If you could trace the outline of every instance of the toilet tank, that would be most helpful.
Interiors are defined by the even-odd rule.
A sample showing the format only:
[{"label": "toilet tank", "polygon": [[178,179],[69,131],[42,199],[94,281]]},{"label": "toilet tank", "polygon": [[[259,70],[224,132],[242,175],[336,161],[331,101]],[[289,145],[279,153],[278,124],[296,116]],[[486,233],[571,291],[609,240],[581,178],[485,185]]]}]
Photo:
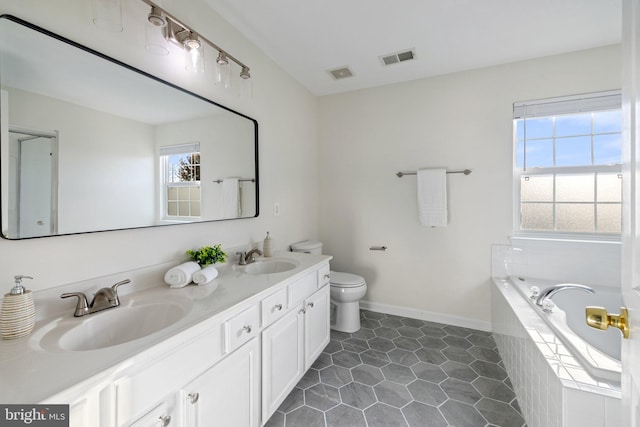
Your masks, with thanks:
[{"label": "toilet tank", "polygon": [[311,240],[304,240],[306,241],[299,242],[291,245],[291,251],[294,252],[316,254],[322,254],[322,242]]}]

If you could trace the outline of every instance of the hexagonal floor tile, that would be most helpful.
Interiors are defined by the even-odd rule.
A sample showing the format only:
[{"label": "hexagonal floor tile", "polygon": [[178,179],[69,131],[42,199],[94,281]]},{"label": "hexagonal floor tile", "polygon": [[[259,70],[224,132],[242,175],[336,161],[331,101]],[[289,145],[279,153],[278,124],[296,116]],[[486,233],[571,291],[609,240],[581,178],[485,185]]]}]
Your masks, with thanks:
[{"label": "hexagonal floor tile", "polygon": [[472,406],[464,403],[449,399],[439,407],[440,410],[449,424],[458,427],[473,427],[486,425],[486,421],[480,413]]},{"label": "hexagonal floor tile", "polygon": [[418,328],[410,326],[403,326],[399,328],[398,327],[397,331],[399,334],[405,337],[414,338],[418,338],[424,336],[423,332]]},{"label": "hexagonal floor tile", "polygon": [[397,328],[403,326],[403,324],[399,319],[395,318],[391,318],[387,317],[388,318],[381,319],[379,322],[381,326],[383,326],[393,328]]},{"label": "hexagonal floor tile", "polygon": [[357,366],[362,363],[360,356],[356,353],[351,352],[344,350],[331,355],[334,364],[345,368],[351,368]]},{"label": "hexagonal floor tile", "polygon": [[340,387],[347,384],[353,380],[353,379],[349,370],[345,368],[334,365],[332,365],[319,371],[320,373],[320,378],[321,382],[336,387]]},{"label": "hexagonal floor tile", "polygon": [[417,339],[417,340],[422,346],[426,348],[438,350],[442,350],[449,346],[440,338],[429,336],[425,336]]},{"label": "hexagonal floor tile", "polygon": [[453,378],[449,378],[439,384],[441,388],[449,398],[473,405],[483,397],[471,383],[461,380]]},{"label": "hexagonal floor tile", "polygon": [[374,333],[378,336],[383,338],[392,339],[400,336],[400,335],[397,329],[383,326],[374,330]]},{"label": "hexagonal floor tile", "polygon": [[476,358],[470,354],[465,349],[461,348],[452,347],[448,347],[442,350],[442,354],[450,360],[462,363],[468,364],[474,361]]},{"label": "hexagonal floor tile", "polygon": [[367,385],[354,382],[340,388],[339,391],[342,402],[350,406],[360,409],[365,409],[378,401],[372,387]]},{"label": "hexagonal floor tile", "polygon": [[346,426],[355,427],[367,427],[363,412],[345,405],[341,404],[326,412],[325,415],[327,427],[342,427]]},{"label": "hexagonal floor tile", "polygon": [[505,370],[496,364],[479,360],[476,360],[469,365],[481,376],[494,379],[501,381],[507,378],[507,374]]},{"label": "hexagonal floor tile", "polygon": [[290,412],[304,405],[304,394],[303,390],[298,388],[294,388],[294,389],[285,399],[281,404],[278,410],[284,413]]},{"label": "hexagonal floor tile", "polygon": [[314,409],[307,406],[303,406],[286,415],[285,419],[287,427],[299,426],[312,427],[324,427],[325,424],[323,412]]},{"label": "hexagonal floor tile", "polygon": [[378,351],[386,352],[390,351],[395,348],[396,348],[395,344],[391,340],[384,338],[376,337],[368,340],[368,344],[370,348]]},{"label": "hexagonal floor tile", "polygon": [[369,345],[368,345],[366,340],[355,338],[350,338],[342,341],[342,345],[344,349],[352,352],[359,353],[363,352],[369,349]]},{"label": "hexagonal floor tile", "polygon": [[394,363],[391,363],[380,369],[381,370],[386,379],[393,382],[404,385],[408,384],[416,379],[414,372],[408,367]]},{"label": "hexagonal floor tile", "polygon": [[410,326],[418,328],[425,326],[425,321],[419,319],[409,318],[404,318],[404,317],[400,319],[402,323],[406,326]]},{"label": "hexagonal floor tile", "polygon": [[487,335],[479,335],[475,333],[466,338],[468,341],[477,346],[492,349],[496,348],[496,344],[494,340],[491,336]]},{"label": "hexagonal floor tile", "polygon": [[360,356],[364,364],[365,364],[377,367],[381,367],[386,365],[391,362],[388,357],[386,352],[375,350],[370,349],[362,353]]},{"label": "hexagonal floor tile", "polygon": [[484,348],[484,347],[474,346],[466,350],[477,359],[493,363],[498,363],[502,360],[497,350]]},{"label": "hexagonal floor tile", "polygon": [[394,349],[388,353],[390,360],[395,363],[406,366],[411,366],[419,361],[418,357],[412,352],[407,350],[401,349]]},{"label": "hexagonal floor tile", "polygon": [[502,426],[521,426],[524,424],[524,420],[521,415],[516,412],[511,406],[505,403],[495,401],[491,399],[484,398],[476,404],[476,409],[491,423]]},{"label": "hexagonal floor tile", "polygon": [[400,408],[413,400],[412,397],[406,387],[389,381],[385,381],[373,387],[378,401],[395,407]]},{"label": "hexagonal floor tile", "polygon": [[448,361],[441,365],[441,367],[447,374],[450,377],[470,382],[477,378],[478,374],[472,369],[468,365],[461,363],[452,361]]},{"label": "hexagonal floor tile", "polygon": [[442,328],[429,325],[426,325],[420,328],[424,335],[435,337],[438,338],[441,338],[447,335],[447,334]]},{"label": "hexagonal floor tile", "polygon": [[373,386],[385,380],[380,368],[375,367],[365,364],[363,364],[358,366],[351,369],[351,373],[353,377],[354,381],[367,385]]},{"label": "hexagonal floor tile", "polygon": [[448,377],[443,370],[439,366],[432,364],[424,362],[419,362],[411,367],[411,368],[418,378],[431,382],[438,383],[446,379]]},{"label": "hexagonal floor tile", "polygon": [[310,387],[320,382],[318,370],[314,369],[315,368],[310,368],[304,375],[300,380],[296,386],[297,388],[305,389]]},{"label": "hexagonal floor tile", "polygon": [[341,403],[340,395],[338,389],[329,385],[320,383],[309,388],[304,391],[305,403],[306,405],[319,410],[325,411]]},{"label": "hexagonal floor tile", "polygon": [[427,404],[435,406],[438,406],[447,400],[447,396],[437,384],[418,379],[417,380],[408,385],[407,387],[414,400]]},{"label": "hexagonal floor tile", "polygon": [[426,426],[433,427],[447,427],[448,424],[438,409],[434,407],[418,402],[412,402],[402,409],[402,411],[410,427],[422,427]]},{"label": "hexagonal floor tile", "polygon": [[472,384],[483,396],[489,398],[507,403],[511,402],[515,397],[515,393],[501,381],[483,377],[478,377]]},{"label": "hexagonal floor tile", "polygon": [[408,426],[400,410],[381,403],[378,403],[364,411],[368,427],[388,427],[392,426],[397,427]]},{"label": "hexagonal floor tile", "polygon": [[439,365],[446,362],[447,358],[443,355],[441,351],[427,348],[420,348],[414,352],[414,353],[420,361],[426,362],[434,364]]},{"label": "hexagonal floor tile", "polygon": [[413,351],[421,348],[421,344],[414,338],[410,338],[402,336],[392,340],[396,347],[407,350]]},{"label": "hexagonal floor tile", "polygon": [[456,326],[451,325],[447,325],[442,328],[449,334],[449,335],[461,337],[466,337],[470,335],[473,331],[467,328]]},{"label": "hexagonal floor tile", "polygon": [[461,337],[448,335],[441,339],[451,347],[456,347],[466,349],[470,348],[474,345],[471,343],[466,339]]}]

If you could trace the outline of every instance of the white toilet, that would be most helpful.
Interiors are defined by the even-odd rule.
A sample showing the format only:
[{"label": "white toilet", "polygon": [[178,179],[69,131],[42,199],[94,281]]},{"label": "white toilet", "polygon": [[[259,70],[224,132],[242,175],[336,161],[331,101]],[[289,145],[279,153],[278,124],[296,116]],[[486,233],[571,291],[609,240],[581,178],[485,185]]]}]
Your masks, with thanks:
[{"label": "white toilet", "polygon": [[[360,328],[360,323],[359,302],[366,293],[367,287],[365,280],[360,276],[354,274],[331,271],[330,280],[331,322],[331,329],[338,331],[350,333],[357,332]],[[322,243],[317,241],[308,240],[291,245],[291,251],[298,252],[316,254],[322,254]]]}]

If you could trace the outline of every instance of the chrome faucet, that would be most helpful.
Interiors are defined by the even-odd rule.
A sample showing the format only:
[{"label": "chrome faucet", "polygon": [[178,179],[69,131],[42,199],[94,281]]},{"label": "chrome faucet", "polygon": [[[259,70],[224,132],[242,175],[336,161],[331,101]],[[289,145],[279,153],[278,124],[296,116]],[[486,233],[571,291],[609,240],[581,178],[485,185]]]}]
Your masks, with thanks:
[{"label": "chrome faucet", "polygon": [[583,285],[577,284],[571,284],[568,283],[564,284],[558,284],[547,288],[540,292],[541,293],[537,296],[536,303],[538,306],[542,306],[545,299],[552,298],[556,294],[563,291],[571,289],[575,289],[580,290],[594,294],[596,293],[591,287]]},{"label": "chrome faucet", "polygon": [[122,285],[130,283],[131,279],[126,279],[119,282],[110,287],[106,287],[99,290],[95,295],[93,300],[89,305],[86,295],[81,292],[77,292],[65,293],[60,296],[62,298],[77,297],[78,299],[74,314],[75,317],[81,317],[85,315],[94,313],[103,310],[116,307],[120,305],[119,298],[117,292],[117,288]]},{"label": "chrome faucet", "polygon": [[246,252],[236,252],[237,255],[239,255],[239,265],[244,265],[255,262],[255,255],[257,254],[261,256],[264,255],[262,251],[256,248],[257,249],[251,249],[250,251]]}]

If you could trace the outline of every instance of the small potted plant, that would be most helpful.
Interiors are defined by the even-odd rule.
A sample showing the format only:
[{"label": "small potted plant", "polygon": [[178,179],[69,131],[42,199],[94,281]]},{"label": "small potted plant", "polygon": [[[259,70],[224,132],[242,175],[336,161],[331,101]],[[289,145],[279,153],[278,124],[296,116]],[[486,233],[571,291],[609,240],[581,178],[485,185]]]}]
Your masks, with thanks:
[{"label": "small potted plant", "polygon": [[220,244],[218,244],[212,247],[206,246],[196,250],[187,250],[186,254],[190,256],[192,260],[196,262],[203,268],[207,266],[219,263],[225,262],[227,258],[227,254],[222,250]]}]

